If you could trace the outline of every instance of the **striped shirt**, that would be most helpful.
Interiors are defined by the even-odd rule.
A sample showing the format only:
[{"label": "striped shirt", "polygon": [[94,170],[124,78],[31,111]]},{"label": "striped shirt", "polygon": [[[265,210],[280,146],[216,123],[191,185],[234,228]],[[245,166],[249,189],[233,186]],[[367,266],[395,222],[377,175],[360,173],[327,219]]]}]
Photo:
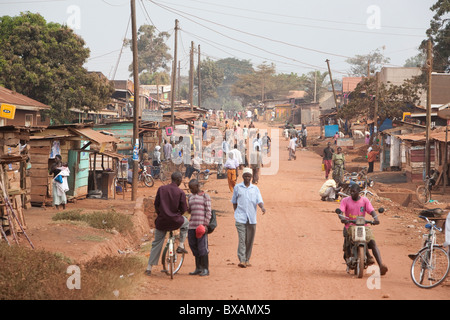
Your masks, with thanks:
[{"label": "striped shirt", "polygon": [[190,194],[188,198],[188,204],[189,208],[188,210],[191,215],[189,223],[189,229],[195,229],[202,224],[206,226],[208,225],[211,218],[211,199],[209,195],[203,192],[196,194]]}]

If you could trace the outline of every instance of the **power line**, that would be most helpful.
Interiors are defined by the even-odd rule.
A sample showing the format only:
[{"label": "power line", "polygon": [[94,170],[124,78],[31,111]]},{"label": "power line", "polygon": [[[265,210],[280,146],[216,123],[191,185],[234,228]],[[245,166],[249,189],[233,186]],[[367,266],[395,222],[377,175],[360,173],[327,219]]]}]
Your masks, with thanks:
[{"label": "power line", "polygon": [[[297,19],[312,20],[310,21],[324,22],[342,24],[357,25],[362,26],[366,26],[366,24],[361,23],[338,21],[334,20],[320,19],[308,17],[300,16],[295,16],[275,13],[271,12],[267,12],[256,10],[245,9],[231,6],[224,5],[211,3],[203,1],[197,0],[189,0],[191,1],[205,4],[215,6],[233,9],[241,11],[245,11],[265,14],[267,15],[285,17]],[[395,26],[383,25],[383,28],[385,28],[419,30],[423,30],[423,28],[413,27],[405,27]]]},{"label": "power line", "polygon": [[[296,23],[281,21],[270,20],[261,18],[256,18],[248,16],[227,13],[211,10],[206,9],[187,6],[181,6],[183,7],[203,11],[224,15],[241,18],[249,19],[258,21],[262,21],[266,23],[268,22],[287,25],[304,27],[316,29],[321,29],[337,31],[352,32],[368,34],[383,35],[387,35],[409,37],[418,37],[423,38],[423,35],[404,34],[369,31],[354,30],[348,29],[342,29],[333,27],[319,26],[315,26]],[[162,2],[175,5],[175,4],[165,1]],[[366,25],[363,26],[367,27]]]},{"label": "power line", "polygon": [[[182,14],[185,12],[180,13],[180,11],[157,3],[151,0],[147,0],[168,11],[179,15],[205,28],[221,35],[232,40],[245,44],[249,46],[265,52],[270,54],[308,66],[314,69],[323,69],[323,67],[318,66],[303,62],[296,59],[284,56],[270,51],[251,44],[245,41],[240,40],[227,35],[215,30],[200,23]],[[202,18],[196,17],[196,18],[210,22],[224,27],[230,29],[243,33],[247,33],[242,31],[225,26]],[[313,51],[319,52],[332,55],[348,58],[350,57],[322,52],[317,50],[311,49]],[[277,41],[269,38],[255,35],[255,36],[265,38],[268,40]],[[286,43],[284,44],[291,45]]]}]

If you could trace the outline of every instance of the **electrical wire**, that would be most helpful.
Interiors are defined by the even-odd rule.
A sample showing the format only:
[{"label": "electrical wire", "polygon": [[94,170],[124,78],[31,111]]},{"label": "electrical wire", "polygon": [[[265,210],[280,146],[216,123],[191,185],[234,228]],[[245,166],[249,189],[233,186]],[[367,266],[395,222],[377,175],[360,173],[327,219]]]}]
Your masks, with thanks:
[{"label": "electrical wire", "polygon": [[[261,18],[257,18],[246,16],[221,12],[205,9],[187,6],[182,6],[178,5],[176,6],[197,10],[204,11],[212,13],[224,15],[241,18],[249,19],[253,20],[280,24],[292,26],[297,26],[310,28],[317,29],[321,29],[337,31],[352,32],[384,36],[389,35],[395,36],[410,37],[414,37],[423,38],[423,35],[403,34],[395,33],[391,33],[371,31],[366,31],[346,29],[342,29],[333,27],[319,26],[315,26],[296,23],[278,21],[265,19]],[[173,5],[177,5],[166,1],[162,1]]]}]

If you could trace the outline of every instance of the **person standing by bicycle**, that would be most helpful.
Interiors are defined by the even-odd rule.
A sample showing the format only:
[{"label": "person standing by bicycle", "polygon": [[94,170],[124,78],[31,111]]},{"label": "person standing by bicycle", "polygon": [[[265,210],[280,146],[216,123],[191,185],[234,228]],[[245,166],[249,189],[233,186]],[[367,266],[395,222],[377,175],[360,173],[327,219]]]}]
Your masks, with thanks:
[{"label": "person standing by bicycle", "polygon": [[[196,269],[192,272],[188,274],[195,275],[205,276],[209,275],[209,259],[208,236],[207,229],[211,216],[211,199],[209,195],[200,190],[200,185],[197,179],[192,179],[189,183],[189,188],[191,193],[188,198],[188,204],[190,216],[188,236],[188,242],[195,259]],[[204,231],[199,234],[200,230]],[[203,226],[198,229],[199,226]]]},{"label": "person standing by bicycle", "polygon": [[189,221],[183,214],[188,211],[186,199],[186,194],[179,187],[182,181],[182,174],[176,170],[171,176],[171,184],[160,186],[157,192],[154,203],[157,216],[155,220],[155,232],[147,268],[145,272],[146,275],[151,275],[152,266],[157,265],[159,259],[166,234],[169,231],[180,229],[179,247],[177,249],[177,253],[188,253],[184,247],[184,243],[187,237],[189,225]]},{"label": "person standing by bicycle", "polygon": [[[360,216],[365,216],[367,212],[374,218],[374,225],[378,225],[380,223],[377,214],[368,198],[360,196],[361,187],[357,184],[353,184],[350,188],[350,197],[343,198],[340,205],[340,209],[348,219],[353,220]],[[368,248],[371,249],[374,257],[379,266],[381,275],[385,275],[388,270],[387,266],[382,263],[381,255],[376,243],[375,238],[370,228],[366,226],[366,239],[368,242]],[[350,250],[352,229],[354,225],[353,223],[346,223],[343,231],[344,239],[344,259],[348,258],[351,254]],[[367,253],[369,264],[373,263],[373,257]]]},{"label": "person standing by bicycle", "polygon": [[266,211],[259,188],[251,183],[253,173],[251,168],[243,168],[243,182],[236,185],[234,189],[231,202],[232,202],[234,211],[235,223],[238,234],[238,249],[237,253],[239,261],[238,267],[245,268],[251,266],[249,262],[251,256],[256,229],[256,223],[257,205],[261,208],[263,215]]}]

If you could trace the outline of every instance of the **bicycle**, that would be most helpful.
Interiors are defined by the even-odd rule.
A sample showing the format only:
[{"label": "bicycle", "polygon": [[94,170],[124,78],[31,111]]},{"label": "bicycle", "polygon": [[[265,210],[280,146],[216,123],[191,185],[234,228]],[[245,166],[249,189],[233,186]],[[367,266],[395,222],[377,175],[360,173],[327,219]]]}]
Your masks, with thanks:
[{"label": "bicycle", "polygon": [[174,275],[181,269],[184,259],[185,253],[178,253],[174,246],[179,243],[179,237],[174,235],[173,231],[170,231],[168,240],[162,254],[161,260],[163,268],[162,272],[169,274],[172,280]]},{"label": "bicycle", "polygon": [[448,253],[444,250],[442,245],[436,244],[436,230],[442,233],[442,229],[437,227],[434,221],[430,221],[427,217],[423,216],[418,217],[427,221],[426,228],[429,229],[429,233],[424,235],[424,243],[423,248],[419,250],[417,254],[407,255],[413,260],[410,273],[412,280],[418,287],[427,289],[435,287],[442,283],[448,274],[450,267],[450,261]]},{"label": "bicycle", "polygon": [[165,160],[161,162],[159,166],[150,166],[151,170],[151,176],[155,179],[159,179],[162,183],[164,186],[167,182],[167,176],[166,174],[167,170],[166,168],[168,164],[169,160]]},{"label": "bicycle", "polygon": [[417,198],[420,203],[426,203],[430,201],[431,197],[431,191],[436,182],[437,176],[438,178],[439,172],[436,170],[431,170],[431,176],[427,176],[426,175],[425,180],[423,185],[419,185],[416,190],[416,194]]}]

